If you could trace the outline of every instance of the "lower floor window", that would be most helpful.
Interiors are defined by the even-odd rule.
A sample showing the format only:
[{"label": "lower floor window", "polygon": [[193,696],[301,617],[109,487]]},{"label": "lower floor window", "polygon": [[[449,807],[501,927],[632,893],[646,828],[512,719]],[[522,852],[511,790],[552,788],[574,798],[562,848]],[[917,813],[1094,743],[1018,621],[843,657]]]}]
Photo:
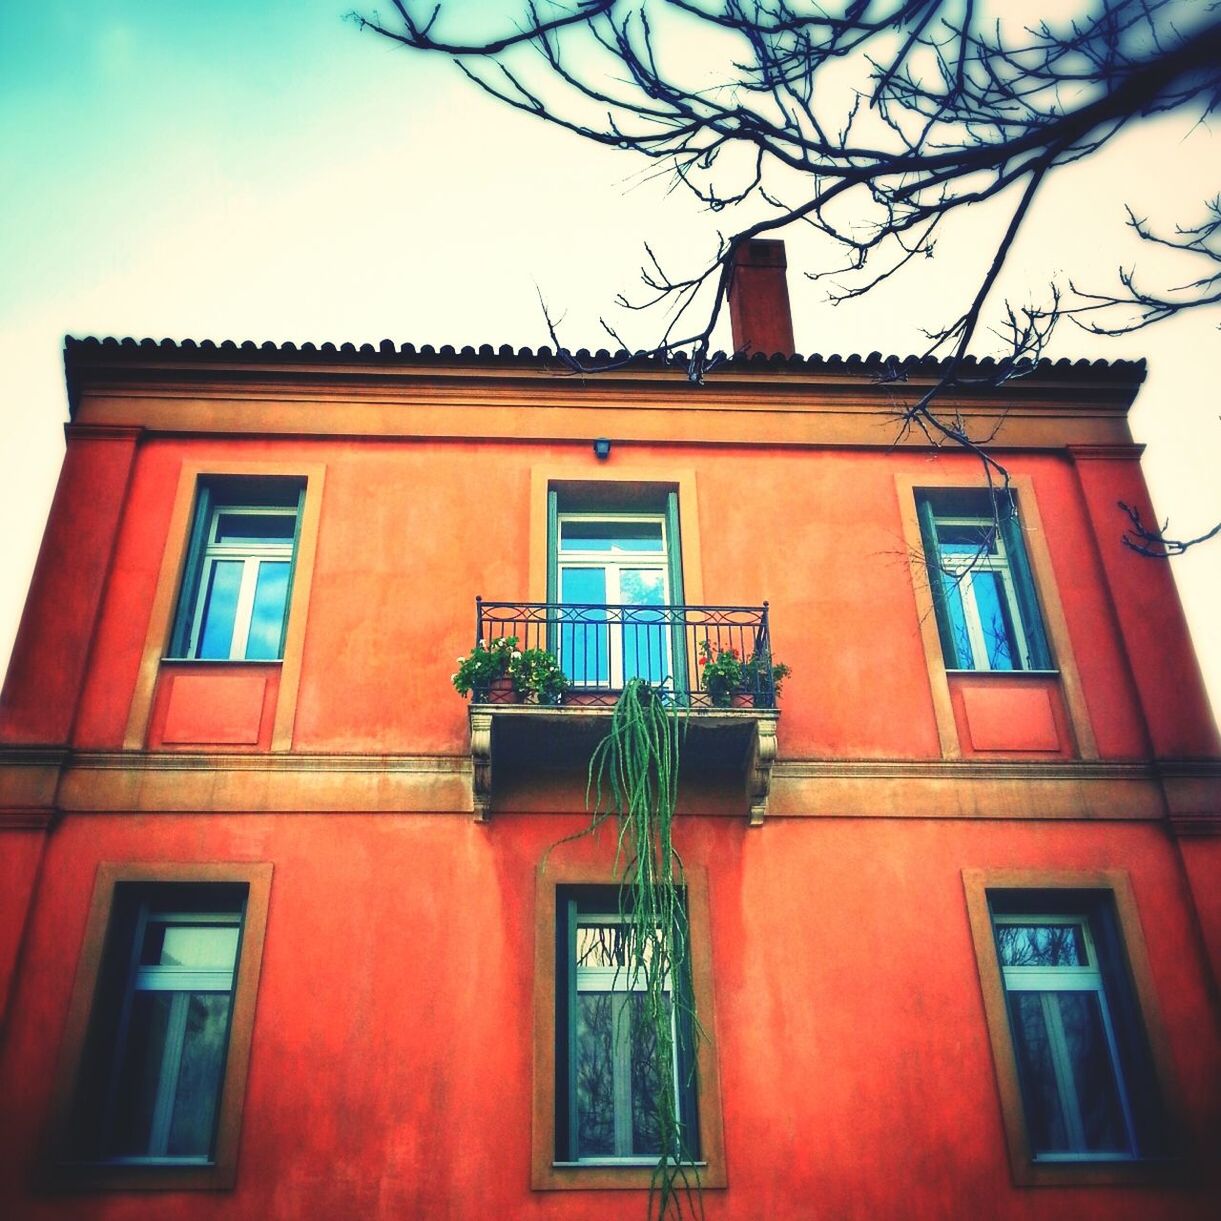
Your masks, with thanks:
[{"label": "lower floor window", "polygon": [[[988,875],[969,870],[964,875],[1016,1177],[1023,1182],[1071,1182],[1072,1167],[1137,1166],[1165,1159],[1171,1151],[1167,1119],[1142,996],[1149,998],[1148,973],[1130,886],[1124,874],[1101,874],[1107,885],[1071,887],[1074,875],[1049,875],[1049,885],[1014,885],[1023,875],[998,875],[999,884],[988,885]],[[1137,987],[1137,977],[1147,980],[1143,990]]]},{"label": "lower floor window", "polygon": [[661,962],[657,938],[619,909],[619,889],[612,887],[562,888],[557,902],[556,1083],[556,1160],[560,1162],[634,1161],[654,1164],[663,1151],[662,1130],[677,1129],[680,1148],[671,1152],[690,1161],[699,1155],[692,1048],[692,1022],[685,931],[678,931],[674,963]]},{"label": "lower floor window", "polygon": [[64,1183],[79,1180],[103,1186],[150,1185],[212,1187],[231,1184],[271,873],[270,865],[105,865],[100,866],[82,964],[70,1022],[63,1069],[72,1104],[62,1120],[59,1160],[65,1171]]}]

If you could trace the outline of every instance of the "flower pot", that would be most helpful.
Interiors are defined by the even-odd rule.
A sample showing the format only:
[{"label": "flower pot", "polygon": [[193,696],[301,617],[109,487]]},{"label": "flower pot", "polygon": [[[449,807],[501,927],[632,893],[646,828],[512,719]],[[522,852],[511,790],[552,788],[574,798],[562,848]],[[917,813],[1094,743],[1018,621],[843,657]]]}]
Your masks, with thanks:
[{"label": "flower pot", "polygon": [[487,703],[516,704],[521,702],[521,695],[516,689],[512,679],[506,675],[490,680],[487,695]]},{"label": "flower pot", "polygon": [[744,692],[735,692],[732,697],[730,706],[734,708],[748,708],[754,706],[754,698],[750,693]]},{"label": "flower pot", "polygon": [[596,706],[607,702],[606,692],[585,690],[568,690],[563,693],[563,705],[568,706]]}]

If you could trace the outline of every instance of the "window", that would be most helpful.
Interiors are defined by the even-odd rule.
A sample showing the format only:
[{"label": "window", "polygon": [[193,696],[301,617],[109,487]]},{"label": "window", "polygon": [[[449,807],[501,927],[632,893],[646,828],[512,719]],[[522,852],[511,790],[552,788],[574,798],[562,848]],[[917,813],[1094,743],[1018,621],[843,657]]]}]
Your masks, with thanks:
[{"label": "window", "polygon": [[684,1160],[694,1160],[699,1148],[693,1074],[690,990],[685,981],[686,955],[675,965],[679,989],[677,1006],[671,974],[664,978],[673,1059],[668,1073],[659,1059],[659,1039],[647,1019],[644,973],[631,968],[629,952],[639,941],[619,907],[619,890],[614,887],[563,888],[557,905],[556,1122],[556,1161],[582,1163],[621,1162],[655,1165],[662,1151],[658,1115],[660,1089],[670,1087],[682,1137]]},{"label": "window", "polygon": [[[549,561],[548,602],[563,604],[551,645],[572,685],[618,689],[635,676],[660,684],[686,668],[682,626],[666,608],[683,603],[676,492],[645,497],[639,511],[604,510],[590,504],[597,497],[567,496],[562,505],[554,490],[549,495]],[[656,511],[642,511],[656,503]]]},{"label": "window", "polygon": [[[231,1179],[266,907],[270,866],[248,866],[235,873],[218,866],[199,867],[194,874],[225,878],[211,881],[149,880],[150,869],[131,870],[137,877],[124,876],[122,867],[102,866],[91,927],[105,923],[105,938],[92,931],[86,941],[101,944],[100,958],[84,957],[74,1010],[89,1004],[82,1038],[71,1054],[77,1058],[59,1160],[71,1171],[107,1186],[107,1176],[153,1174],[135,1186],[168,1186],[162,1172],[179,1175],[173,1186],[221,1186]],[[168,867],[168,873],[181,873],[189,867]],[[115,1185],[133,1185],[130,1176]]]},{"label": "window", "polygon": [[999,494],[995,501],[987,491],[917,491],[920,528],[946,669],[992,671],[1047,670],[1052,668],[1043,622],[1026,554],[1016,502],[1010,493]]},{"label": "window", "polygon": [[[660,1089],[672,1088],[684,1159],[696,1163],[703,1188],[724,1187],[725,1175],[715,1040],[715,1006],[711,977],[706,876],[697,866],[688,865],[685,888],[686,913],[683,960],[664,983],[673,1049],[670,1073],[662,1070],[655,1031],[643,1019],[647,993],[628,965],[629,925],[619,907],[620,887],[604,883],[605,873],[553,859],[539,872],[536,935],[534,1121],[532,1137],[532,1185],[537,1189],[648,1189],[662,1150],[657,1113]],[[703,1035],[696,1041],[693,1011]]]},{"label": "window", "polygon": [[292,572],[304,493],[303,482],[297,479],[216,477],[199,484],[194,520],[171,649],[174,657],[208,660],[276,660],[283,656],[284,631],[289,609]]},{"label": "window", "polygon": [[1020,1128],[1016,1157],[1028,1167],[1051,1169],[1113,1165],[1163,1159],[1167,1152],[1166,1122],[1145,1022],[1125,944],[1124,931],[1113,889],[984,887],[978,895],[989,943],[981,960],[981,975],[999,977],[999,1013],[988,1014],[1002,1040],[998,1066],[1015,1074],[1020,1117],[1005,1117]]}]

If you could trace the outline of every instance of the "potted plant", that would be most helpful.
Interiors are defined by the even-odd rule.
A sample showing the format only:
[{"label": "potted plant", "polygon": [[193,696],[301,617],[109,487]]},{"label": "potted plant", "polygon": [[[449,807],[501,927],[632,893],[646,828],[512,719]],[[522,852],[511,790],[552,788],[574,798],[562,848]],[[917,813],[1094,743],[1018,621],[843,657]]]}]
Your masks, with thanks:
[{"label": "potted plant", "polygon": [[742,659],[737,649],[718,645],[714,647],[709,639],[700,642],[698,663],[702,670],[701,686],[708,692],[713,707],[772,707],[780,693],[783,681],[792,673],[788,664],[774,661],[766,652],[756,653],[748,662]]},{"label": "potted plant", "polygon": [[510,703],[517,702],[520,696],[511,669],[521,656],[516,635],[496,638],[486,645],[480,639],[469,654],[458,658],[459,668],[450,678],[459,695],[466,696],[473,693],[475,701]]},{"label": "potted plant", "polygon": [[[773,707],[781,692],[783,681],[791,675],[791,668],[783,662],[777,662],[766,654],[758,654],[744,666],[744,684],[753,694],[753,702],[756,707]],[[770,684],[764,678],[770,669]]]},{"label": "potted plant", "polygon": [[735,648],[722,646],[719,641],[715,648],[710,640],[706,638],[700,642],[698,664],[701,668],[701,685],[708,693],[713,707],[731,708],[736,695],[745,695],[743,690],[747,667]]},{"label": "potted plant", "polygon": [[533,648],[522,651],[511,663],[510,672],[514,679],[517,690],[525,695],[528,701],[543,704],[557,704],[570,684],[554,655],[546,649]]}]

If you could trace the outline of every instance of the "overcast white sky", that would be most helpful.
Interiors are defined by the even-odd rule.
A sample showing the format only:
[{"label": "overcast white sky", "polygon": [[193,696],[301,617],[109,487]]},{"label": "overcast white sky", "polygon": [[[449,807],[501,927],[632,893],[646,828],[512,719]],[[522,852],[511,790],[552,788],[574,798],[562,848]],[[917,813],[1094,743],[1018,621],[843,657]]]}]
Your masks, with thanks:
[{"label": "overcast white sky", "polygon": [[[546,343],[535,284],[565,319],[562,335],[571,346],[605,346],[596,319],[617,291],[633,289],[643,239],[688,271],[711,242],[712,220],[660,183],[644,181],[630,156],[593,148],[478,96],[446,63],[402,54],[341,20],[348,0],[159,0],[44,1],[0,7],[0,509],[0,670],[5,668],[61,460],[66,406],[60,350],[65,333],[183,338],[531,345]],[[1060,272],[1094,285],[1109,281],[1117,264],[1148,258],[1123,232],[1123,202],[1166,223],[1197,220],[1216,187],[1221,144],[1209,128],[1171,119],[1137,130],[1049,185],[1001,288],[1019,299]],[[1221,397],[1217,393],[1218,315],[1213,310],[1120,340],[1099,340],[1065,327],[1052,355],[1150,359],[1150,375],[1131,417],[1155,503],[1177,531],[1199,532],[1221,516]],[[966,299],[974,256],[1002,222],[987,214],[969,218],[922,276],[850,308],[825,305],[823,288],[801,279],[803,239],[787,234],[797,347],[804,352],[913,352],[925,345],[919,328]],[[1215,706],[1221,706],[1221,634],[1216,629],[1221,567],[1221,542],[1172,562]]]}]

